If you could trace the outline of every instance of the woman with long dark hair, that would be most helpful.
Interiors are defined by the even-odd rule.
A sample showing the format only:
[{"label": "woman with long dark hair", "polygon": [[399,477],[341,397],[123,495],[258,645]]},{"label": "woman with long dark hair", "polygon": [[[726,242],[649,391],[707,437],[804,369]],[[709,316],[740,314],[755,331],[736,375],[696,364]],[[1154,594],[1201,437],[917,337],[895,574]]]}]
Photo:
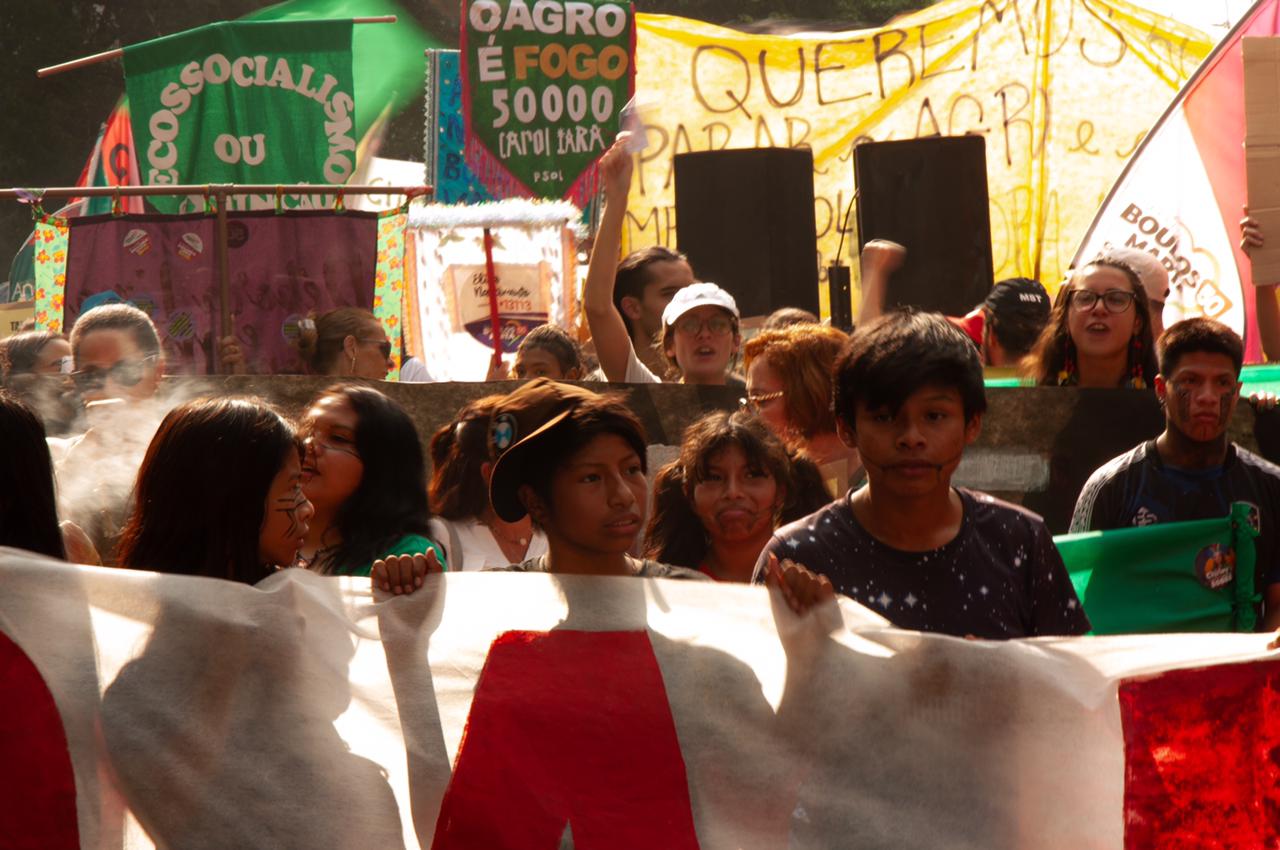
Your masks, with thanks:
[{"label": "woman with long dark hair", "polygon": [[451,570],[460,571],[501,567],[544,554],[548,550],[545,534],[533,527],[527,515],[515,522],[508,523],[498,517],[489,502],[489,479],[493,463],[490,442],[490,427],[494,408],[505,396],[495,395],[475,400],[462,408],[454,419],[437,430],[429,445],[433,472],[429,489],[429,501],[434,515],[430,524],[434,539],[441,543]]},{"label": "woman with long dark hair", "polygon": [[303,490],[316,509],[302,553],[310,568],[324,574],[368,576],[374,561],[395,556],[433,554],[443,566],[445,553],[430,538],[425,461],[414,422],[403,407],[374,388],[353,384],[337,384],[326,389],[312,402],[301,423],[304,440]]},{"label": "woman with long dark hair", "polygon": [[810,514],[830,501],[820,475],[813,462],[791,457],[779,439],[758,418],[743,412],[716,412],[697,421],[687,428],[679,457],[660,472],[655,482],[654,508],[645,535],[645,556],[656,561],[699,570],[717,580],[750,582],[760,553],[778,526]]},{"label": "woman with long dark hair", "polygon": [[281,566],[294,565],[313,510],[302,491],[299,448],[293,427],[275,409],[255,399],[197,399],[176,407],[165,416],[147,450],[135,484],[133,511],[124,529],[118,551],[119,566],[168,573],[214,577],[254,584]]},{"label": "woman with long dark hair", "polygon": [[67,554],[57,515],[52,466],[43,425],[29,407],[17,398],[6,393],[0,393],[0,437],[6,449],[0,453],[0,546],[13,547],[65,560]]},{"label": "woman with long dark hair", "polygon": [[1032,351],[1023,361],[1022,370],[1039,385],[1093,388],[1151,388],[1158,370],[1149,313],[1149,299],[1136,271],[1120,260],[1108,257],[1101,257],[1077,270],[1059,292],[1047,325]]}]

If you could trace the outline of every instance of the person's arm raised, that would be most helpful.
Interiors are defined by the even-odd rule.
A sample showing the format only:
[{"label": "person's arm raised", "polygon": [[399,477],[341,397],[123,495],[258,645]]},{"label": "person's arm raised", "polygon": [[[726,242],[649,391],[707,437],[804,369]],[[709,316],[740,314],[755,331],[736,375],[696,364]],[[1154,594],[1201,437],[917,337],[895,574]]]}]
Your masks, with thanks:
[{"label": "person's arm raised", "polygon": [[632,155],[626,144],[628,134],[619,134],[619,138],[601,160],[599,170],[605,193],[605,206],[590,258],[583,300],[584,311],[600,365],[608,380],[618,382],[625,380],[627,365],[632,353],[632,343],[626,322],[613,304],[614,283],[618,264],[622,230],[633,168]]},{"label": "person's arm raised", "polygon": [[861,326],[882,314],[888,279],[891,274],[902,266],[906,256],[906,248],[898,243],[887,240],[876,239],[868,241],[860,253],[860,302],[857,326]]},{"label": "person's arm raised", "polygon": [[[1266,361],[1273,362],[1280,360],[1280,305],[1277,301],[1277,287],[1274,283],[1254,281],[1255,291],[1255,314],[1262,349]],[[1244,217],[1240,220],[1241,232],[1240,248],[1250,257],[1253,249],[1260,248],[1264,246],[1264,237],[1260,226],[1256,220],[1249,216],[1248,207],[1242,209]]]}]

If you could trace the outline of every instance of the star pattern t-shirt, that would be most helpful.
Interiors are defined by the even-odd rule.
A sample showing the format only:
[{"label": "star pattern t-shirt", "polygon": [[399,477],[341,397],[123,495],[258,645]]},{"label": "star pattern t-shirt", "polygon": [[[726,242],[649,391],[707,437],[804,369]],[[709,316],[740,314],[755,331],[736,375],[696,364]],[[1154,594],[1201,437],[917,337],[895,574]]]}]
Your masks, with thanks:
[{"label": "star pattern t-shirt", "polygon": [[850,494],[777,531],[757,562],[756,579],[761,580],[768,554],[794,561],[830,579],[836,590],[875,611],[902,628],[953,635],[995,639],[1051,635],[1076,635],[1088,632],[1091,626],[1075,593],[1064,564],[1042,519],[1032,512],[979,492],[956,488],[963,504],[963,519],[957,536],[940,548],[919,553],[894,549],[869,534],[854,516]]}]

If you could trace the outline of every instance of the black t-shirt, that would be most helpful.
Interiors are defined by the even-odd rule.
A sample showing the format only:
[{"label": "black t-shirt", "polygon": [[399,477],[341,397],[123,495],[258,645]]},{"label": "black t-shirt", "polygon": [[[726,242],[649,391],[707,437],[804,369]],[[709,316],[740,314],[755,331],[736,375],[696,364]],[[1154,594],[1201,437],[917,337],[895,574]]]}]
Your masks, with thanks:
[{"label": "black t-shirt", "polygon": [[1233,502],[1247,502],[1252,506],[1251,517],[1255,518],[1258,590],[1280,581],[1280,541],[1275,524],[1280,517],[1280,468],[1235,444],[1229,444],[1223,465],[1205,470],[1188,470],[1164,464],[1154,440],[1143,443],[1096,470],[1080,492],[1071,523],[1070,531],[1106,530],[1163,523],[1226,517]]},{"label": "black t-shirt", "polygon": [[985,494],[957,488],[963,507],[963,521],[956,538],[940,548],[924,552],[906,552],[892,548],[870,535],[855,518],[849,495],[777,531],[757,564],[756,577],[761,579],[768,553],[789,559],[829,578],[837,591],[849,596],[903,628],[955,635],[995,639],[1049,635],[1077,635],[1091,628],[1048,530],[1038,515]]}]

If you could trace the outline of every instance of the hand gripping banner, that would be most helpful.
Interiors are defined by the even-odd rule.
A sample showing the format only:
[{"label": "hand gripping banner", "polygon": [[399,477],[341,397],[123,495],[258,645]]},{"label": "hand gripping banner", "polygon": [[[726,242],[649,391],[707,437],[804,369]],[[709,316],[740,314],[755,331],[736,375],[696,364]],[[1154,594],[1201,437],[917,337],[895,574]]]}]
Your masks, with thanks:
[{"label": "hand gripping banner", "polygon": [[253,587],[212,579],[70,566],[5,549],[0,558],[0,766],[0,845],[45,848],[446,848],[450,850],[884,848],[1111,850],[1274,847],[1278,838],[1274,752],[1280,744],[1280,665],[1262,633],[975,641],[902,631],[846,598],[799,617],[764,588],[648,579],[489,573],[434,576],[414,595],[375,602],[364,582],[286,569]]}]

